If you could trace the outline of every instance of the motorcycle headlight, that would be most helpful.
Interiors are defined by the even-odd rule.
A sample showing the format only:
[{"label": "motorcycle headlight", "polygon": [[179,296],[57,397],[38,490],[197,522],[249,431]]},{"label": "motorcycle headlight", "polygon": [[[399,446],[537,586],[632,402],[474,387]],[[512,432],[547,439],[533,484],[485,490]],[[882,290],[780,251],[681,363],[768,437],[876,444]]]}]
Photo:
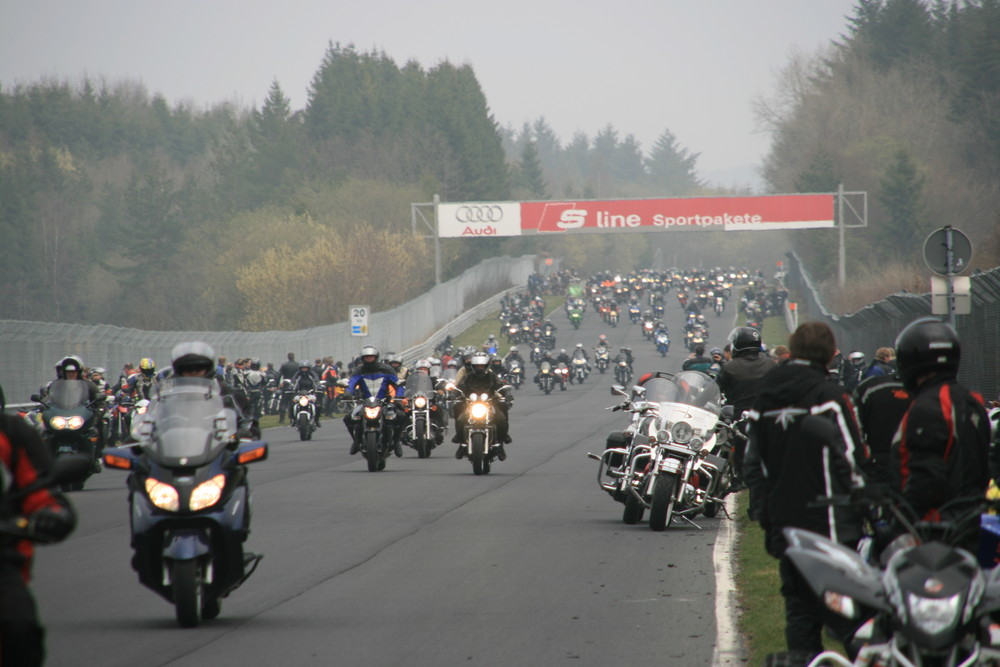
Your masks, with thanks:
[{"label": "motorcycle headlight", "polygon": [[365,417],[368,419],[375,419],[379,416],[381,408],[380,406],[375,406],[373,407],[365,407],[364,409]]},{"label": "motorcycle headlight", "polygon": [[307,406],[309,403],[309,399],[307,396],[303,395],[299,397],[298,402],[301,406]]},{"label": "motorcycle headlight", "polygon": [[225,476],[221,473],[198,485],[192,492],[189,502],[189,507],[191,511],[196,511],[210,507],[219,501],[225,484]]},{"label": "motorcycle headlight", "polygon": [[153,478],[147,478],[145,481],[145,487],[147,495],[152,503],[158,508],[167,511],[176,512],[179,507],[179,496],[177,491],[174,487]]},{"label": "motorcycle headlight", "polygon": [[474,403],[470,409],[470,414],[472,418],[477,419],[482,419],[487,416],[488,410],[486,405],[482,403]]},{"label": "motorcycle headlight", "polygon": [[912,593],[907,593],[906,600],[910,618],[915,626],[922,631],[932,635],[940,633],[956,624],[959,618],[961,594],[956,594],[947,598],[928,598],[916,595]]},{"label": "motorcycle headlight", "polygon": [[55,416],[50,419],[49,422],[50,427],[55,430],[64,430],[67,426],[67,422],[66,418],[59,416]]},{"label": "motorcycle headlight", "polygon": [[83,417],[78,415],[74,415],[66,421],[66,428],[71,430],[75,430],[79,429],[83,426],[85,421]]},{"label": "motorcycle headlight", "polygon": [[427,399],[423,396],[419,396],[414,399],[414,406],[417,408],[422,409],[426,407],[427,403]]},{"label": "motorcycle headlight", "polygon": [[674,424],[671,429],[671,436],[673,440],[679,443],[684,444],[690,441],[694,433],[693,428],[686,422],[681,421]]}]

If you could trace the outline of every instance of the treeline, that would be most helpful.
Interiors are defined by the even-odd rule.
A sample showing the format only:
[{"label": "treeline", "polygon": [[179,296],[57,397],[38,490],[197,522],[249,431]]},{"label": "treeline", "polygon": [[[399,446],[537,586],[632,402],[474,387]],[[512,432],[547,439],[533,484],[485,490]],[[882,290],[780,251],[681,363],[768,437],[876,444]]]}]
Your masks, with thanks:
[{"label": "treeline", "polygon": [[[826,52],[811,58],[794,57],[783,73],[776,95],[759,103],[757,114],[774,138],[762,171],[770,188],[778,192],[831,192],[842,182],[846,190],[868,191],[868,228],[849,230],[847,247],[849,288],[840,294],[841,309],[853,310],[878,297],[862,289],[866,283],[880,283],[879,275],[888,271],[894,278],[885,281],[883,294],[898,290],[927,291],[921,246],[928,233],[948,223],[970,235],[974,244],[973,266],[987,269],[1000,263],[1000,1],[957,2],[908,0],[859,0],[841,39]],[[837,232],[798,232],[794,243],[814,274],[827,281],[836,275]]]},{"label": "treeline", "polygon": [[[592,140],[580,134],[564,147],[542,119],[518,132],[498,127],[471,67],[443,62],[427,70],[414,61],[399,66],[384,53],[331,44],[313,77],[304,109],[294,110],[279,83],[274,81],[261,107],[247,110],[223,103],[206,110],[168,102],[133,82],[40,80],[0,91],[0,283],[4,289],[0,318],[111,324],[149,329],[294,329],[344,320],[348,303],[368,303],[377,309],[392,307],[426,290],[434,282],[433,252],[427,240],[411,232],[410,205],[440,194],[445,201],[576,196],[599,197],[685,193],[703,187],[695,174],[695,159],[667,131],[646,158],[631,135],[622,140],[610,124]],[[649,260],[649,250],[638,238],[593,238],[535,243],[520,238],[442,242],[445,279],[490,255],[543,251],[563,256],[585,270],[613,251],[626,267]]]}]

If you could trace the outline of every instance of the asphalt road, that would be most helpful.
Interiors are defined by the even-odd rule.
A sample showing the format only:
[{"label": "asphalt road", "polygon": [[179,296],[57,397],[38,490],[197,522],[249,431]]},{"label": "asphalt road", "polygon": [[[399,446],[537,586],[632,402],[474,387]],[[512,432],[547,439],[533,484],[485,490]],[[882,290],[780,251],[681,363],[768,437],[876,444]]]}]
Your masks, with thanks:
[{"label": "asphalt road", "polygon": [[[249,467],[255,517],[248,547],[266,556],[255,574],[223,602],[221,617],[192,630],[177,627],[172,606],[140,585],[131,568],[124,473],[108,469],[71,497],[81,517],[77,531],[63,544],[39,549],[33,586],[48,633],[49,666],[316,665],[510,665],[709,664],[715,642],[713,545],[721,519],[697,519],[700,529],[676,523],[663,533],[621,523],[621,507],[596,486],[596,465],[585,454],[602,450],[606,433],[623,425],[624,416],[604,409],[617,401],[609,392],[612,376],[594,373],[585,384],[546,396],[532,385],[516,392],[507,462],[496,462],[490,475],[475,477],[468,462],[454,460],[454,446],[447,442],[422,461],[409,449],[403,458],[391,458],[384,472],[368,473],[362,456],[349,456],[347,432],[339,421],[326,421],[313,440],[302,444],[290,427],[266,430],[270,460]],[[636,370],[677,370],[686,353],[676,342],[664,360],[628,321],[610,330],[588,309],[582,328],[575,332],[561,313],[552,318],[559,328],[557,347],[591,346],[603,331],[616,346],[628,343],[636,353]],[[731,311],[720,318],[706,314],[713,327],[711,345],[721,345],[732,324]],[[671,334],[679,340],[681,315],[675,299],[666,308]]]}]

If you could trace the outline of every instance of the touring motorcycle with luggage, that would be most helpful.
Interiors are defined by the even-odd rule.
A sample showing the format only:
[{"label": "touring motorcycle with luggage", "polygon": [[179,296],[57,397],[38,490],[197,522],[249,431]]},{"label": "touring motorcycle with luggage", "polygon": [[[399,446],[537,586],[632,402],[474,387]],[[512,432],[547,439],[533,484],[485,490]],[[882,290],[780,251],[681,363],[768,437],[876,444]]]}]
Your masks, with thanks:
[{"label": "touring motorcycle with luggage", "polygon": [[731,435],[731,427],[721,420],[721,394],[717,384],[706,374],[696,371],[684,371],[675,375],[658,372],[642,386],[634,387],[631,394],[618,384],[612,388],[612,394],[626,397],[626,401],[615,408],[632,413],[630,427],[616,438],[609,438],[608,448],[600,455],[589,454],[591,458],[599,462],[598,481],[602,489],[624,505],[623,520],[627,525],[637,523],[648,509],[650,529],[662,532],[677,516],[689,521],[700,512],[710,518],[716,515],[730,486],[731,472],[728,461],[722,452],[725,442]]},{"label": "touring motorcycle with luggage", "polygon": [[237,427],[237,415],[220,393],[218,383],[206,378],[178,377],[165,380],[157,390],[145,416],[134,420],[132,435],[137,444],[106,450],[104,457],[106,467],[130,471],[128,481],[133,560],[140,582],[174,605],[177,622],[183,627],[195,627],[203,620],[216,618],[221,610],[221,601],[252,575],[261,557],[242,548],[250,529],[250,493],[245,465],[267,459],[268,444],[260,441],[241,442]]}]

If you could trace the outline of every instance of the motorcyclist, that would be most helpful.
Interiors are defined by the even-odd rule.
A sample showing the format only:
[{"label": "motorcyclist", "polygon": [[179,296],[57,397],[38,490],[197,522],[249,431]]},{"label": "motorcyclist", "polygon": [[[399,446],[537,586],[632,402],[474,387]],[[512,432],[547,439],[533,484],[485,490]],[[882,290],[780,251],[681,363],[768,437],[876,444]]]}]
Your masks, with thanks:
[{"label": "motorcyclist", "polygon": [[[436,391],[430,398],[433,408],[430,412],[431,422],[437,426],[435,438],[436,444],[440,444],[443,440],[443,434],[447,424],[447,416],[445,410],[445,401],[440,391]],[[429,359],[421,359],[415,362],[411,376],[418,374],[425,374],[430,377],[432,386],[436,386],[439,379],[432,374],[432,365]]]},{"label": "motorcyclist", "polygon": [[250,405],[245,395],[239,392],[218,377],[214,349],[206,343],[199,341],[192,341],[177,344],[171,352],[172,368],[174,377],[202,377],[215,380],[219,388],[219,392],[226,406],[235,410],[238,418],[240,438],[260,439],[259,428],[250,413]]},{"label": "motorcyclist", "polygon": [[140,359],[139,366],[139,373],[131,375],[128,379],[127,392],[134,400],[151,399],[153,387],[156,376],[156,367],[155,362],[149,357]]},{"label": "motorcyclist", "polygon": [[[290,409],[290,403],[292,396],[290,391],[283,389],[289,387],[292,379],[299,372],[299,366],[295,360],[295,354],[292,352],[288,352],[286,361],[279,367],[278,372],[279,377],[278,384],[283,387],[279,409],[279,423],[283,423],[286,415]],[[281,382],[288,379],[288,383]]]},{"label": "motorcyclist", "polygon": [[595,352],[598,348],[602,347],[610,352],[610,344],[605,334],[600,334],[597,343],[595,346]]},{"label": "motorcyclist", "polygon": [[261,363],[259,359],[252,359],[248,370],[244,373],[243,384],[248,396],[252,409],[256,413],[252,415],[259,419],[264,397],[264,392],[268,381],[267,376],[261,369]]},{"label": "motorcyclist", "polygon": [[[982,396],[968,390],[957,381],[961,350],[958,336],[951,326],[934,318],[929,317],[916,320],[901,331],[896,341],[897,372],[906,389],[913,397],[911,405],[904,415],[891,445],[892,460],[891,473],[894,486],[921,519],[935,522],[942,519],[940,508],[957,499],[984,495],[990,480],[989,452],[990,428]],[[953,503],[949,510],[959,514],[964,510]],[[979,537],[974,536],[972,542],[973,549]]]},{"label": "motorcyclist", "polygon": [[[483,354],[477,354],[470,359],[470,372],[456,385],[465,397],[472,393],[489,395],[493,406],[497,440],[500,445],[497,457],[502,461],[507,458],[503,445],[511,443],[512,439],[509,434],[508,405],[512,399],[508,397],[504,400],[497,400],[495,393],[505,385],[488,367],[488,358]],[[453,443],[461,445],[464,441],[467,418],[465,407],[467,402],[464,397],[456,402],[453,415],[456,421],[456,432],[452,439]],[[456,458],[461,459],[464,451],[460,445],[456,452]]]},{"label": "motorcyclist", "polygon": [[572,360],[565,348],[561,348],[555,358],[555,364],[565,364],[567,367],[570,366]]},{"label": "motorcyclist", "polygon": [[615,364],[622,360],[626,361],[631,374],[633,371],[633,357],[631,348],[622,346],[613,361]]},{"label": "motorcyclist", "polygon": [[503,379],[506,375],[507,369],[502,359],[498,355],[494,354],[489,357],[489,369],[499,378]]},{"label": "motorcyclist", "polygon": [[[379,399],[391,399],[404,393],[398,383],[398,379],[389,365],[380,362],[380,353],[377,347],[370,345],[362,347],[359,357],[360,363],[354,368],[345,390],[347,395],[365,398],[374,396]],[[362,407],[360,405],[344,416],[344,422],[352,438],[350,454],[356,454],[359,450],[359,442],[356,430],[361,421],[359,414]],[[397,456],[402,454],[401,446],[395,438]]]},{"label": "motorcyclist", "polygon": [[[97,457],[94,463],[95,472],[100,472],[102,467],[100,457],[105,444],[104,416],[106,405],[107,394],[101,391],[94,382],[83,377],[84,364],[78,356],[70,355],[60,360],[56,365],[56,371],[57,379],[66,380],[81,380],[87,384],[88,396],[87,400],[94,415],[94,423],[98,433],[98,440],[96,450]],[[47,394],[52,383],[50,382],[44,393]]]},{"label": "motorcyclist", "polygon": [[98,389],[99,393],[106,394],[111,394],[111,387],[104,377],[107,370],[102,367],[95,367],[90,370],[89,379]]},{"label": "motorcyclist", "polygon": [[[761,352],[762,342],[759,331],[751,327],[737,327],[730,333],[728,340],[733,358],[723,365],[717,381],[728,403],[733,406],[735,418],[739,419],[745,411],[750,411],[764,386],[764,377],[777,366],[773,359]],[[735,485],[738,489],[742,484],[743,457],[745,450],[745,441],[737,438],[734,453],[736,479]]]},{"label": "motorcyclist", "polygon": [[399,354],[392,352],[385,354],[384,360],[393,370],[400,382],[404,382],[409,371],[402,363],[402,358]]},{"label": "motorcyclist", "polygon": [[[292,394],[304,393],[315,394],[319,387],[319,381],[313,370],[312,364],[303,359],[299,364],[299,368],[292,380]],[[294,421],[295,404],[290,402],[288,415],[291,427],[295,427]],[[320,411],[317,406],[314,412],[314,423],[316,427],[321,427],[319,416]]]},{"label": "motorcyclist", "polygon": [[700,344],[695,346],[693,355],[684,361],[682,365],[682,370],[693,370],[707,373],[712,364],[711,358],[705,356],[705,349],[704,345]]},{"label": "motorcyclist", "polygon": [[0,543],[0,665],[40,667],[44,660],[44,632],[37,614],[36,605],[28,587],[33,555],[33,543],[48,544],[62,541],[76,526],[76,516],[70,503],[57,490],[40,488],[19,497],[15,496],[35,481],[46,476],[52,464],[51,455],[37,432],[19,417],[5,415],[3,390],[0,386],[0,467],[4,472],[4,482],[0,487],[0,521],[4,526],[11,525],[18,535],[4,535]]},{"label": "motorcyclist", "polygon": [[499,343],[496,338],[495,334],[489,334],[488,339],[481,345],[481,350],[487,354],[494,354],[498,352],[499,348]]},{"label": "motorcyclist", "polygon": [[525,365],[523,357],[520,354],[517,346],[511,346],[510,350],[503,360],[505,366],[509,367],[511,361],[517,361],[522,367]]}]

